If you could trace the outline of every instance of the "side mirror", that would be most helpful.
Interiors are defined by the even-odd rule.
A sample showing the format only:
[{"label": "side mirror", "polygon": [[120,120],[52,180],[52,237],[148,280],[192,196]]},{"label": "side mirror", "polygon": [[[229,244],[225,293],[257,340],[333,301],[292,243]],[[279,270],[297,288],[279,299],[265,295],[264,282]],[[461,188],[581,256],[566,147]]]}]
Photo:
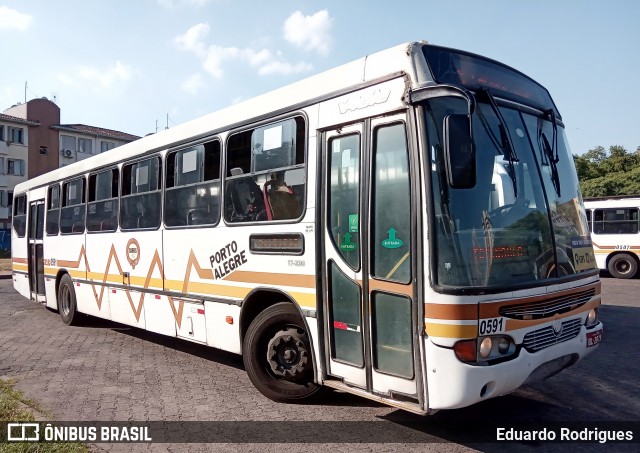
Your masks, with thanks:
[{"label": "side mirror", "polygon": [[444,151],[445,155],[446,171],[448,183],[451,188],[468,189],[475,187],[476,183],[476,157],[473,139],[471,135],[471,124],[470,116],[459,114],[447,115],[444,120]]}]

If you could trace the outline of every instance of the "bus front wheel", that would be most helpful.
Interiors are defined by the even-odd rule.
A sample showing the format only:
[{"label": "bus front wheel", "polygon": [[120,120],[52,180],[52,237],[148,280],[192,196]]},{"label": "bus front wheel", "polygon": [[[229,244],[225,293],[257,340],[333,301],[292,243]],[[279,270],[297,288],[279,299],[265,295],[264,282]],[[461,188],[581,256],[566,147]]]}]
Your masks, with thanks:
[{"label": "bus front wheel", "polygon": [[67,273],[61,277],[58,289],[58,297],[57,299],[58,309],[63,322],[68,325],[78,325],[80,315],[77,311],[76,298],[72,279]]},{"label": "bus front wheel", "polygon": [[243,359],[246,371],[253,385],[265,396],[277,402],[292,403],[307,401],[318,394],[320,387],[313,382],[313,362],[308,335],[304,328],[304,324],[292,303],[280,302],[262,311],[252,322],[247,330],[243,344]]},{"label": "bus front wheel", "polygon": [[616,278],[625,279],[633,278],[636,273],[638,268],[638,264],[636,260],[630,255],[625,253],[621,253],[616,255],[612,257],[608,264],[608,269],[611,275],[612,275]]}]

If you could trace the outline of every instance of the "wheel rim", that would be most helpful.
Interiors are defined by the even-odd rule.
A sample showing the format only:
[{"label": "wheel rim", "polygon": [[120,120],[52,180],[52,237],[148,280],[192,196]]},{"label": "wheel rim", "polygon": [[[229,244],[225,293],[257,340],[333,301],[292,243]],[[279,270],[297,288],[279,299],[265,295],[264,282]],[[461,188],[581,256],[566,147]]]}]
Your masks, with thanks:
[{"label": "wheel rim", "polygon": [[614,264],[614,267],[617,272],[621,274],[626,274],[630,271],[631,267],[630,263],[627,260],[621,259]]},{"label": "wheel rim", "polygon": [[68,316],[70,312],[71,301],[69,288],[65,285],[62,285],[60,293],[60,302],[61,308],[60,306],[61,311],[64,316]]},{"label": "wheel rim", "polygon": [[289,381],[298,381],[305,377],[310,369],[309,353],[305,339],[306,334],[301,329],[294,327],[287,327],[275,333],[268,343],[266,354],[268,367],[272,374],[277,378]]}]

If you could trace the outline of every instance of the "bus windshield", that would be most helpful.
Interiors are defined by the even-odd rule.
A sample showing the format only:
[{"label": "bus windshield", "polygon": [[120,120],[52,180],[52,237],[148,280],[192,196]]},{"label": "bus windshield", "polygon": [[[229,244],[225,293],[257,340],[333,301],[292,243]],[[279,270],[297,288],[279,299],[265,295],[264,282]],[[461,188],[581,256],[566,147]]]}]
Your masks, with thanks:
[{"label": "bus windshield", "polygon": [[480,98],[472,118],[473,134],[476,150],[476,185],[468,190],[448,187],[443,153],[442,124],[448,114],[467,114],[467,101],[454,96],[430,99],[424,106],[431,164],[431,190],[433,195],[432,250],[434,270],[433,283],[442,287],[471,288],[481,291],[489,287],[503,288],[538,284],[542,281],[594,269],[594,263],[588,229],[572,157],[562,127],[554,128],[549,118],[494,105]]}]

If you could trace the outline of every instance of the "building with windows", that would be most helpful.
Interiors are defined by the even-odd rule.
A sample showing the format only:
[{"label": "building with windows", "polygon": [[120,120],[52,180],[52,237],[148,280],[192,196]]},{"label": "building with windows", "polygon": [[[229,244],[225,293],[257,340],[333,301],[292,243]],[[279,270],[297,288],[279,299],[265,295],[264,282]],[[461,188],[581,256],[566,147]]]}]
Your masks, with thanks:
[{"label": "building with windows", "polygon": [[27,179],[26,175],[29,157],[28,149],[29,145],[29,136],[28,131],[30,127],[36,127],[38,123],[22,118],[5,114],[0,114],[0,229],[6,229],[10,228],[10,224],[9,219],[11,214],[10,209],[13,192],[13,187],[18,183]]},{"label": "building with windows", "polygon": [[0,114],[0,230],[10,228],[11,206],[14,186],[18,183],[111,149],[141,137],[113,130],[80,124],[60,124],[60,107],[46,98],[37,98],[24,103],[17,103]]},{"label": "building with windows", "polygon": [[114,148],[137,139],[140,137],[122,132],[80,124],[64,124],[51,126],[59,132],[60,152],[60,167],[65,166],[103,152],[108,151]]}]

